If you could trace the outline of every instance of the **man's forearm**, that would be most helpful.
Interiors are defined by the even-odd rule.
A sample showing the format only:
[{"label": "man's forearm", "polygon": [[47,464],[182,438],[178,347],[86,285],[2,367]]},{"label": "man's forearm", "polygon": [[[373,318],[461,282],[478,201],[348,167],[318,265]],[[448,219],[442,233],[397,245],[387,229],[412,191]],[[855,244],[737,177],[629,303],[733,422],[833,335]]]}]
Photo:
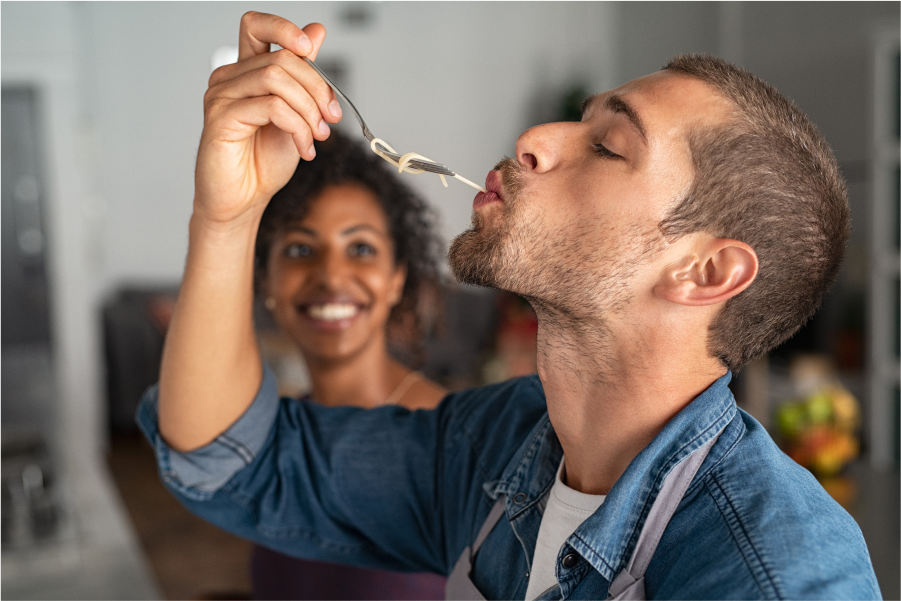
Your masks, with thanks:
[{"label": "man's forearm", "polygon": [[212,223],[195,215],[191,220],[189,249],[184,278],[164,348],[160,378],[160,397],[159,406],[160,432],[171,446],[182,451],[195,449],[209,442],[226,429],[244,412],[252,401],[262,379],[262,369],[252,318],[254,243],[260,215],[255,212],[230,223]]}]

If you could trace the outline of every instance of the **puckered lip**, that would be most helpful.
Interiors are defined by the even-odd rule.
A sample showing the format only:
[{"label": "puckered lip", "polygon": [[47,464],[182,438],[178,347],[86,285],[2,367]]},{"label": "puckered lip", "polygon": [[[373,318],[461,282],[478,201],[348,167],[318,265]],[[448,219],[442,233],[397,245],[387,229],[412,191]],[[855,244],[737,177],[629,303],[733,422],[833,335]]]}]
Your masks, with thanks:
[{"label": "puckered lip", "polygon": [[496,170],[492,170],[487,174],[485,186],[486,192],[479,191],[473,199],[473,210],[477,211],[483,207],[498,202],[503,203],[504,201],[502,194],[502,182],[499,174]]},{"label": "puckered lip", "polygon": [[493,193],[502,201],[504,200],[501,177],[499,171],[495,170],[491,170],[487,175],[485,183],[485,187],[489,192]]}]

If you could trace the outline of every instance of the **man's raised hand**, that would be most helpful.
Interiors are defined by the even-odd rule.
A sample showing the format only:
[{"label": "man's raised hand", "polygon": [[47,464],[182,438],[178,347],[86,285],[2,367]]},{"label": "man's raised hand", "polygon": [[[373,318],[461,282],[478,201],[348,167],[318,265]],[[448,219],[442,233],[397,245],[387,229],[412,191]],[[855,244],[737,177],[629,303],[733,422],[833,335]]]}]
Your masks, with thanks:
[{"label": "man's raised hand", "polygon": [[[258,215],[274,193],[286,183],[296,168],[299,157],[311,161],[315,155],[313,140],[325,140],[330,133],[329,124],[341,120],[341,110],[332,91],[317,73],[299,57],[306,56],[314,60],[327,32],[321,24],[313,23],[302,29],[281,17],[248,11],[241,19],[238,63],[217,68],[211,76],[204,100],[204,122],[195,175],[194,216],[213,222],[227,223],[243,216]],[[279,44],[285,49],[270,53],[270,44]]]}]

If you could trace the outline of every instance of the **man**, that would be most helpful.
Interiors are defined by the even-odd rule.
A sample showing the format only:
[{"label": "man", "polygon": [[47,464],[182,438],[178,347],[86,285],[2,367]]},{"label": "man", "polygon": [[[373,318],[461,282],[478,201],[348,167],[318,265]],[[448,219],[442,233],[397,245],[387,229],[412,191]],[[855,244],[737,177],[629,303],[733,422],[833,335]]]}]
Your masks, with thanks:
[{"label": "man", "polygon": [[[846,197],[832,152],[804,115],[767,84],[714,58],[680,57],[661,71],[588,99],[581,122],[549,124],[530,129],[517,140],[515,158],[501,161],[474,202],[473,228],[454,240],[448,258],[459,280],[514,291],[530,300],[539,318],[537,377],[449,395],[435,411],[411,413],[391,406],[372,411],[334,410],[277,398],[272,374],[260,366],[251,319],[252,243],[261,211],[301,158],[313,159],[312,139],[324,139],[340,115],[330,91],[296,55],[314,57],[325,35],[319,24],[301,30],[276,16],[248,13],[242,21],[240,61],[213,74],[207,94],[185,279],[167,342],[159,391],[148,394],[137,417],[157,451],[164,480],[189,508],[227,529],[290,554],[358,565],[449,574],[448,595],[460,598],[874,598],[880,596],[864,542],[855,523],[806,472],[780,453],[761,426],[737,408],[727,386],[732,371],[788,338],[810,317],[837,271],[850,226]],[[288,50],[269,54],[270,41]]]}]

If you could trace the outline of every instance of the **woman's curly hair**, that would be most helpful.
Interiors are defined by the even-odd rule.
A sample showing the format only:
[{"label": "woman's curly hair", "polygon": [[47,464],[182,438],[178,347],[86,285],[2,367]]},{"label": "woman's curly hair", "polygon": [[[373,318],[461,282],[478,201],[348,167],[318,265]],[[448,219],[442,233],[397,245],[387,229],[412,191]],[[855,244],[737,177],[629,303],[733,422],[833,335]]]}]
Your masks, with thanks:
[{"label": "woman's curly hair", "polygon": [[397,177],[380,157],[334,130],[324,142],[316,142],[316,157],[312,162],[301,161],[288,183],[272,197],[262,217],[255,244],[255,288],[259,295],[265,277],[270,248],[287,225],[303,219],[313,203],[327,187],[344,184],[358,184],[373,192],[384,211],[394,247],[395,263],[406,267],[407,275],[402,297],[391,313],[388,324],[390,342],[407,346],[416,355],[421,353],[420,341],[425,327],[425,313],[435,309],[423,307],[423,297],[435,295],[439,281],[438,262],[440,244],[434,232],[436,216],[425,201]]}]

